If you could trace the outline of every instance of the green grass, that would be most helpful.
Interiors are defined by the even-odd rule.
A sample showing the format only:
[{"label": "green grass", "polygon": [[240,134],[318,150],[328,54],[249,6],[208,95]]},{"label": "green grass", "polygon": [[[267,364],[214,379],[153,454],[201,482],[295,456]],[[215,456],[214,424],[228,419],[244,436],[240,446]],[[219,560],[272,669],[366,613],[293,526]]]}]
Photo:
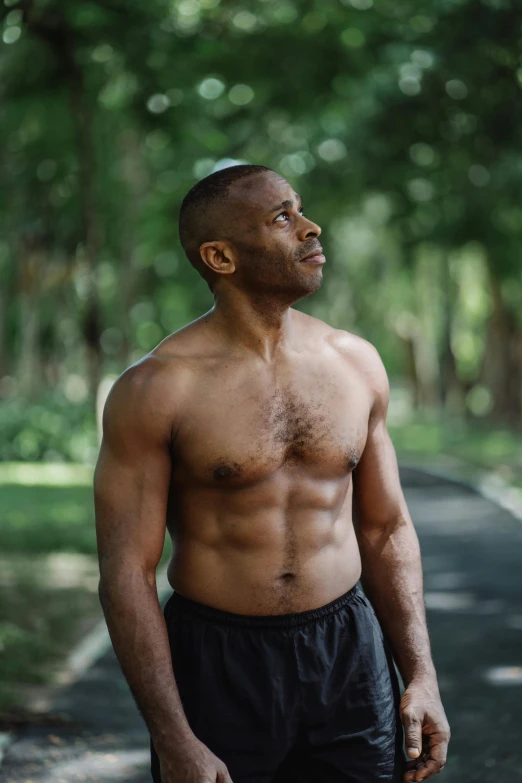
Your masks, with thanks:
[{"label": "green grass", "polygon": [[0,551],[5,552],[45,553],[61,551],[96,554],[96,541],[93,520],[93,509],[92,490],[85,487],[72,487],[38,486],[24,487],[14,484],[6,484],[1,487],[1,505],[2,523],[0,527]]},{"label": "green grass", "polygon": [[12,555],[1,562],[3,577],[0,589],[0,708],[22,706],[30,686],[49,682],[60,662],[81,635],[90,625],[91,618],[95,621],[101,615],[97,594],[97,564],[95,558],[82,556],[82,560],[69,562],[69,568],[59,568],[58,563],[43,556]]},{"label": "green grass", "polygon": [[[11,463],[0,466],[0,712],[23,706],[29,692],[36,686],[51,682],[62,661],[72,647],[102,616],[97,593],[98,571],[92,490],[92,469],[79,465],[64,465]],[[170,547],[166,545],[163,557],[164,562]]]},{"label": "green grass", "polygon": [[438,414],[415,414],[404,423],[396,424],[389,424],[388,428],[399,458],[405,459],[419,457],[429,460],[440,456],[453,457],[467,464],[470,475],[477,471],[489,471],[499,475],[514,486],[522,487],[522,433],[478,424],[471,424],[460,418],[445,418]]}]

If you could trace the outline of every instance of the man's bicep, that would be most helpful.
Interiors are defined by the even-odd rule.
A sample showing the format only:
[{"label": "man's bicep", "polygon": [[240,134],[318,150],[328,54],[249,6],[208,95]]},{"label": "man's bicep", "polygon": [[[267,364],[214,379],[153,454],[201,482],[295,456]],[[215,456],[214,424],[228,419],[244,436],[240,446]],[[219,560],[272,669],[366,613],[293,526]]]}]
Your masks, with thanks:
[{"label": "man's bicep", "polygon": [[151,386],[142,380],[125,380],[120,378],[111,392],[105,406],[103,418],[103,437],[94,477],[94,499],[98,548],[101,572],[126,565],[142,567],[147,571],[154,572],[162,552],[165,533],[167,504],[171,470],[171,458],[169,448],[169,426],[158,411],[165,408],[153,404],[154,396]]},{"label": "man's bicep", "polygon": [[393,521],[402,510],[404,501],[399,475],[395,450],[384,422],[377,425],[368,436],[365,448],[353,476],[353,498],[354,518],[359,528],[381,528]]},{"label": "man's bicep", "polygon": [[381,530],[396,522],[401,515],[407,512],[406,505],[400,482],[396,453],[387,428],[386,422],[389,400],[389,384],[386,372],[378,353],[372,346],[369,358],[369,376],[372,382],[372,404],[365,447],[353,476],[353,504],[354,520],[360,530]]}]

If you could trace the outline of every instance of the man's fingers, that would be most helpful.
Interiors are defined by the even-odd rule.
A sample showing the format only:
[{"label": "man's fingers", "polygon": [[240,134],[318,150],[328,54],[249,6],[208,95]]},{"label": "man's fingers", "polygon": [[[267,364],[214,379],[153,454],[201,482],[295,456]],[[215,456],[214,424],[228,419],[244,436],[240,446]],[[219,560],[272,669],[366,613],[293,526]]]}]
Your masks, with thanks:
[{"label": "man's fingers", "polygon": [[404,709],[401,715],[401,718],[405,729],[406,747],[407,754],[412,758],[417,758],[421,755],[422,741],[422,730],[421,723],[414,711],[408,709]]},{"label": "man's fingers", "polygon": [[415,781],[415,777],[416,769],[414,769],[406,772],[403,777],[403,781],[405,781],[405,783],[411,783]]},{"label": "man's fingers", "polygon": [[[406,771],[403,777],[404,783],[419,783],[439,773],[445,767],[448,741],[443,741],[431,746],[428,759],[424,752],[417,760],[413,760],[406,763]],[[426,736],[422,738],[426,741]]]},{"label": "man's fingers", "polygon": [[417,783],[425,780],[439,773],[444,765],[437,761],[433,760],[429,760],[421,765],[418,769],[410,772],[411,777],[405,778],[405,780],[415,781]]},{"label": "man's fingers", "polygon": [[450,736],[449,727],[441,730],[436,737],[430,737],[429,758],[438,762],[443,766],[445,765],[447,758],[447,753]]},{"label": "man's fingers", "polygon": [[217,777],[217,783],[233,783],[227,768],[223,768],[225,769],[219,770]]},{"label": "man's fingers", "polygon": [[421,758],[425,762],[429,772],[423,777],[417,778],[414,780],[422,780],[440,772],[446,763],[450,733],[449,726],[440,725],[439,729],[436,734],[428,735],[429,746],[428,751],[427,758]]},{"label": "man's fingers", "polygon": [[415,770],[423,763],[428,760],[427,758],[422,755],[422,756],[417,759],[413,760],[410,760],[405,763],[405,769],[409,771],[414,770]]}]

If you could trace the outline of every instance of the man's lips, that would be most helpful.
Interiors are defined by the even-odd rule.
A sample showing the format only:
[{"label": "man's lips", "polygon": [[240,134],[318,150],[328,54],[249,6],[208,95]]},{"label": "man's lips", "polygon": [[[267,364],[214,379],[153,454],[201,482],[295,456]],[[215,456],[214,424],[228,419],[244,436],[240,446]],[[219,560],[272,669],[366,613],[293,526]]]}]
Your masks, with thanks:
[{"label": "man's lips", "polygon": [[312,251],[308,254],[299,260],[302,263],[311,263],[321,265],[319,264],[324,264],[326,260],[323,254],[321,247]]}]

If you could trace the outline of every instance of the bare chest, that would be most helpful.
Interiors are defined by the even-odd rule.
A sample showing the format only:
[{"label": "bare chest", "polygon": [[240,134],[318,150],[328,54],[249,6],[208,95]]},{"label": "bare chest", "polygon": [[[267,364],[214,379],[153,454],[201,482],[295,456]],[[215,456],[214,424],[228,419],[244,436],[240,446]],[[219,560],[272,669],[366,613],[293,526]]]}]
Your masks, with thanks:
[{"label": "bare chest", "polygon": [[312,476],[325,479],[339,479],[354,469],[361,455],[366,440],[369,406],[363,385],[355,378],[340,374],[325,378],[318,367],[273,385],[262,378],[235,383],[231,381],[209,385],[206,394],[201,390],[193,399],[188,417],[180,429],[178,447],[178,460],[179,477],[191,478],[204,484],[235,487],[252,485],[265,480],[281,469],[300,469]]}]

